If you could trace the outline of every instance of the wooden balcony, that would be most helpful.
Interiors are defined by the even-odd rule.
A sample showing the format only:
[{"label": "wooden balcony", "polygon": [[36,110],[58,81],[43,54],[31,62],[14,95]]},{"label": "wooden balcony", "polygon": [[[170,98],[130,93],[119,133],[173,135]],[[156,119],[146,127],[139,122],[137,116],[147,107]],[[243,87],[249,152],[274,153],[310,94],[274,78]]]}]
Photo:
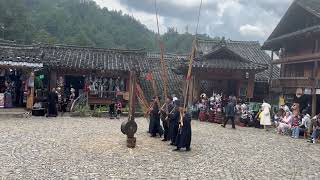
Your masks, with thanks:
[{"label": "wooden balcony", "polygon": [[310,54],[295,56],[282,57],[279,59],[272,61],[273,64],[284,64],[299,63],[308,62],[312,62],[316,61],[320,59],[320,53],[316,53],[314,54]]},{"label": "wooden balcony", "polygon": [[312,88],[314,85],[315,81],[311,79],[308,77],[280,77],[280,78],[272,80],[271,84],[271,88]]}]

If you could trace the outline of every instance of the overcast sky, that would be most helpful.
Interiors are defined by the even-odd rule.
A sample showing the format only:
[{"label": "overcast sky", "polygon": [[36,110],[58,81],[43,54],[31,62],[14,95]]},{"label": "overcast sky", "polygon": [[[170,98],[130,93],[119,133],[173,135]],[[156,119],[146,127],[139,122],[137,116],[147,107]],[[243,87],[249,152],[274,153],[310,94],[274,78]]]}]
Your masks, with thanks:
[{"label": "overcast sky", "polygon": [[[228,39],[237,40],[257,40],[261,42],[265,41],[286,11],[293,0],[203,0],[199,29],[199,33],[205,33],[213,37],[216,36],[224,36]],[[167,27],[176,27],[180,33],[187,31],[186,30],[188,26],[188,32],[195,33],[196,21],[200,0],[157,0],[159,15],[161,33],[164,33],[167,29]],[[154,0],[95,0],[100,6],[105,7],[111,10],[121,10],[125,13],[133,16],[150,29],[156,31],[156,24]]]}]

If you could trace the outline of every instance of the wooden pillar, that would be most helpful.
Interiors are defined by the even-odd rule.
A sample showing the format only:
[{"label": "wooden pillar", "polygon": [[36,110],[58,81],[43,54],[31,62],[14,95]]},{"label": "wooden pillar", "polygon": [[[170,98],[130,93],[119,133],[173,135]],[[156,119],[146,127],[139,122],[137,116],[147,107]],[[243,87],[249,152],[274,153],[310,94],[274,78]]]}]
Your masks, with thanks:
[{"label": "wooden pillar", "polygon": [[35,77],[34,72],[32,72],[29,74],[29,78],[27,84],[28,82],[28,89],[29,93],[27,97],[27,102],[26,106],[27,110],[32,110],[34,102],[34,91],[35,91],[34,87],[34,83]]},{"label": "wooden pillar", "polygon": [[52,88],[56,88],[57,84],[57,72],[55,70],[51,70],[49,74],[49,90],[50,92]]},{"label": "wooden pillar", "polygon": [[201,93],[200,90],[200,80],[198,76],[196,75],[195,74],[194,86],[193,101],[195,102],[199,100],[200,94]]},{"label": "wooden pillar", "polygon": [[188,99],[187,101],[189,106],[190,105],[193,104],[193,99],[195,90],[194,89],[195,76],[193,75],[192,75],[189,86]]},{"label": "wooden pillar", "polygon": [[136,139],[134,136],[134,135],[137,131],[137,125],[135,121],[135,114],[136,96],[136,87],[137,79],[136,72],[130,72],[130,78],[129,92],[129,116],[127,121],[124,121],[122,125],[121,126],[121,131],[127,135],[127,147],[130,148],[135,148],[136,146]]},{"label": "wooden pillar", "polygon": [[[127,73],[125,77],[126,82],[125,80],[126,85],[124,86],[126,86],[125,91],[128,92],[129,92],[129,90],[130,82],[129,84],[130,79],[129,81],[130,76],[130,72],[129,75]],[[128,79],[128,77],[129,77],[129,78]],[[149,100],[148,99],[148,101],[149,101]]]},{"label": "wooden pillar", "polygon": [[133,118],[135,113],[136,97],[136,89],[137,77],[135,72],[130,72],[129,89],[129,116],[133,116]]},{"label": "wooden pillar", "polygon": [[271,103],[272,99],[273,99],[271,93],[272,82],[273,74],[273,64],[272,64],[274,57],[274,51],[271,51],[271,58],[269,68],[269,92],[268,97],[269,95],[268,100],[269,98],[269,103]]},{"label": "wooden pillar", "polygon": [[317,76],[318,65],[318,61],[315,61],[314,64],[313,74],[314,84],[312,91],[312,116],[313,118],[316,114],[317,106],[317,100],[316,89],[318,85]]},{"label": "wooden pillar", "polygon": [[237,80],[236,83],[237,81],[236,90],[236,94],[233,95],[239,97],[240,95],[241,84],[243,83],[243,80]]},{"label": "wooden pillar", "polygon": [[248,81],[247,92],[247,98],[251,99],[252,98],[254,97],[254,88],[255,78],[255,74],[252,72],[250,72]]},{"label": "wooden pillar", "polygon": [[272,62],[274,58],[274,51],[271,51],[271,59],[269,67],[270,65],[269,69],[270,67],[269,78],[269,84],[271,84],[271,81],[273,77],[273,66]]}]

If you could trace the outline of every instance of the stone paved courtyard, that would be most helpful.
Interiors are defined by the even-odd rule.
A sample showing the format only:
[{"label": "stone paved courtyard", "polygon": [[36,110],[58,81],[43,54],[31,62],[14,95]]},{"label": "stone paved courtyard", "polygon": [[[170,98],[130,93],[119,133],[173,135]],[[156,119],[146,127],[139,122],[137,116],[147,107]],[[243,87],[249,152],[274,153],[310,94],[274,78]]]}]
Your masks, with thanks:
[{"label": "stone paved courtyard", "polygon": [[172,147],[162,142],[160,138],[150,138],[146,132],[148,121],[142,118],[137,120],[139,127],[137,135],[137,146],[134,150],[126,148],[126,138],[120,131],[121,120],[114,120],[90,118],[80,119],[65,117],[58,118],[0,119],[0,175],[1,179],[260,179],[320,179],[320,145],[308,144],[305,139],[296,140],[261,130],[250,128],[240,128],[233,130],[229,127],[225,129],[216,124],[203,123],[196,121],[192,121],[193,131],[192,152],[172,152]]}]

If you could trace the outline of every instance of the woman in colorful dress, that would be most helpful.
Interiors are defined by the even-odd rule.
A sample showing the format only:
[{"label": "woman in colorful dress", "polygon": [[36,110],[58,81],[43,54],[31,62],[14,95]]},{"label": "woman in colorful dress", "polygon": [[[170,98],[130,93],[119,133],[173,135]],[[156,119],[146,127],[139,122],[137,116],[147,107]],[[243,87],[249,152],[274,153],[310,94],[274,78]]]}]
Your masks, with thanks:
[{"label": "woman in colorful dress", "polygon": [[283,134],[289,129],[291,129],[291,125],[292,117],[291,112],[287,111],[286,113],[285,111],[285,115],[284,117],[280,119],[280,122],[277,128],[278,135],[279,134]]}]

